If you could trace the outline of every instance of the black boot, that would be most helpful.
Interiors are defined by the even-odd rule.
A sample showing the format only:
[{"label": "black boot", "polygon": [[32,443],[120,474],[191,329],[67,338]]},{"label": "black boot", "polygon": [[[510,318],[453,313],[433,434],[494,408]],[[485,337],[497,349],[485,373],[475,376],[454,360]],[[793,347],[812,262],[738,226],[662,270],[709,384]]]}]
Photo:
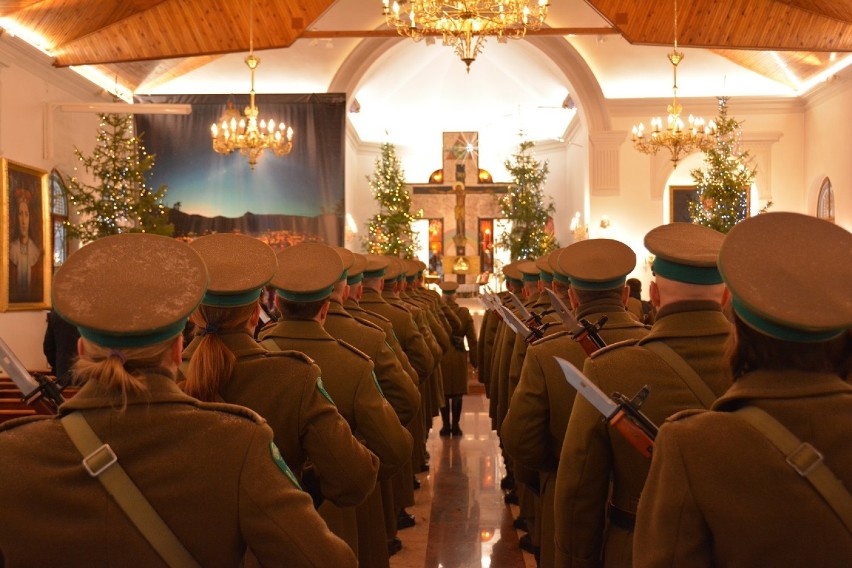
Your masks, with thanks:
[{"label": "black boot", "polygon": [[440,412],[442,419],[442,427],[439,433],[440,436],[445,437],[450,436],[451,432],[450,421],[450,408],[448,403],[444,407],[440,408]]},{"label": "black boot", "polygon": [[462,436],[462,432],[459,426],[459,423],[461,418],[462,400],[462,395],[452,397],[452,427],[451,432],[453,436]]}]

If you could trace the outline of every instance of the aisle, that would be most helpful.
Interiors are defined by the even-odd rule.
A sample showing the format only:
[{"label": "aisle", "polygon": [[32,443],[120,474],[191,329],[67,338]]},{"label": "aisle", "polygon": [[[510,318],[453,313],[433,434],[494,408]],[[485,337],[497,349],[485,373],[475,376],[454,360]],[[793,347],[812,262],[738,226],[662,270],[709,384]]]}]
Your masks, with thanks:
[{"label": "aisle", "polygon": [[442,438],[438,436],[441,418],[437,418],[426,445],[431,457],[430,472],[416,475],[423,485],[415,493],[416,505],[408,511],[416,516],[417,525],[399,532],[404,549],[390,559],[391,568],[471,568],[475,567],[514,568],[534,568],[534,558],[518,548],[518,533],[512,528],[513,516],[518,508],[505,505],[499,484],[504,472],[496,434],[491,430],[487,399],[482,394],[471,394],[464,397],[462,425],[463,438]]}]

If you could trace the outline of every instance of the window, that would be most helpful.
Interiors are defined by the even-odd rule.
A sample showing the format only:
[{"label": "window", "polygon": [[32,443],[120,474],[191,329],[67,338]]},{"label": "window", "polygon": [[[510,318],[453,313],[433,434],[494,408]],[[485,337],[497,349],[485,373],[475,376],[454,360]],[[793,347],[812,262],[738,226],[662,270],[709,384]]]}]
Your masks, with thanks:
[{"label": "window", "polygon": [[68,200],[65,191],[65,183],[60,173],[56,169],[52,170],[49,178],[51,207],[52,234],[53,250],[53,268],[54,270],[63,264],[68,255],[68,243],[66,222],[68,221]]},{"label": "window", "polygon": [[826,177],[823,181],[818,195],[816,216],[821,219],[823,219],[833,223],[835,219],[835,212],[834,193],[830,180]]}]

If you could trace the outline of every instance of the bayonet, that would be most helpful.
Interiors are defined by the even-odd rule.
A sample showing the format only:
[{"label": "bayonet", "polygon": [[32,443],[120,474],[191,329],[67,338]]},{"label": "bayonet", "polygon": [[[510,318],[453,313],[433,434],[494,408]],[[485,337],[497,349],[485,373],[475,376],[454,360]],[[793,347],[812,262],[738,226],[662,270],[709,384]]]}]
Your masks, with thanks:
[{"label": "bayonet", "polygon": [[8,346],[2,338],[0,338],[0,366],[10,377],[22,394],[22,401],[28,405],[43,404],[49,412],[54,413],[63,402],[64,398],[61,393],[62,388],[53,381],[40,374],[32,376],[20,360]]},{"label": "bayonet", "polygon": [[559,357],[555,357],[567,380],[592,406],[602,414],[606,423],[614,428],[632,445],[646,457],[650,458],[653,448],[653,443],[658,430],[656,426],[639,408],[647,397],[649,390],[646,385],[631,400],[619,393],[615,393],[610,397],[578,370],[573,364]]},{"label": "bayonet", "polygon": [[505,323],[528,343],[530,343],[542,337],[543,333],[540,329],[534,328],[530,328],[522,321],[509,309],[501,305],[501,309],[503,313],[503,318]]},{"label": "bayonet", "polygon": [[573,339],[578,342],[587,354],[590,355],[599,349],[605,347],[607,343],[599,336],[599,331],[604,325],[608,319],[607,316],[603,316],[594,324],[582,318],[578,321],[557,294],[550,289],[544,289],[548,296],[554,309],[559,315],[567,329],[572,335]]}]

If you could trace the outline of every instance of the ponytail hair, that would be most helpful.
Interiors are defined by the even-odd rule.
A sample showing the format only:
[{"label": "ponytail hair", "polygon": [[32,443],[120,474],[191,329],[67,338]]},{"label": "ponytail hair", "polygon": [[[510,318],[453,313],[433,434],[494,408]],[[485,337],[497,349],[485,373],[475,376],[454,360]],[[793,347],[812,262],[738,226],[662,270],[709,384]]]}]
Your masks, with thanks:
[{"label": "ponytail hair", "polygon": [[196,336],[202,337],[190,360],[182,388],[189,395],[204,401],[216,401],[219,392],[230,380],[236,359],[233,353],[222,340],[219,334],[223,333],[248,330],[249,323],[258,310],[258,302],[235,307],[222,307],[202,305],[191,315],[190,319],[196,326]]},{"label": "ponytail hair", "polygon": [[179,336],[149,346],[118,349],[102,346],[84,338],[82,340],[84,348],[83,353],[73,367],[75,383],[94,382],[104,389],[117,395],[122,410],[126,409],[128,393],[137,393],[145,391],[147,387],[143,378],[146,371],[156,369],[162,370],[169,367],[166,361],[175,341],[179,341]]}]

